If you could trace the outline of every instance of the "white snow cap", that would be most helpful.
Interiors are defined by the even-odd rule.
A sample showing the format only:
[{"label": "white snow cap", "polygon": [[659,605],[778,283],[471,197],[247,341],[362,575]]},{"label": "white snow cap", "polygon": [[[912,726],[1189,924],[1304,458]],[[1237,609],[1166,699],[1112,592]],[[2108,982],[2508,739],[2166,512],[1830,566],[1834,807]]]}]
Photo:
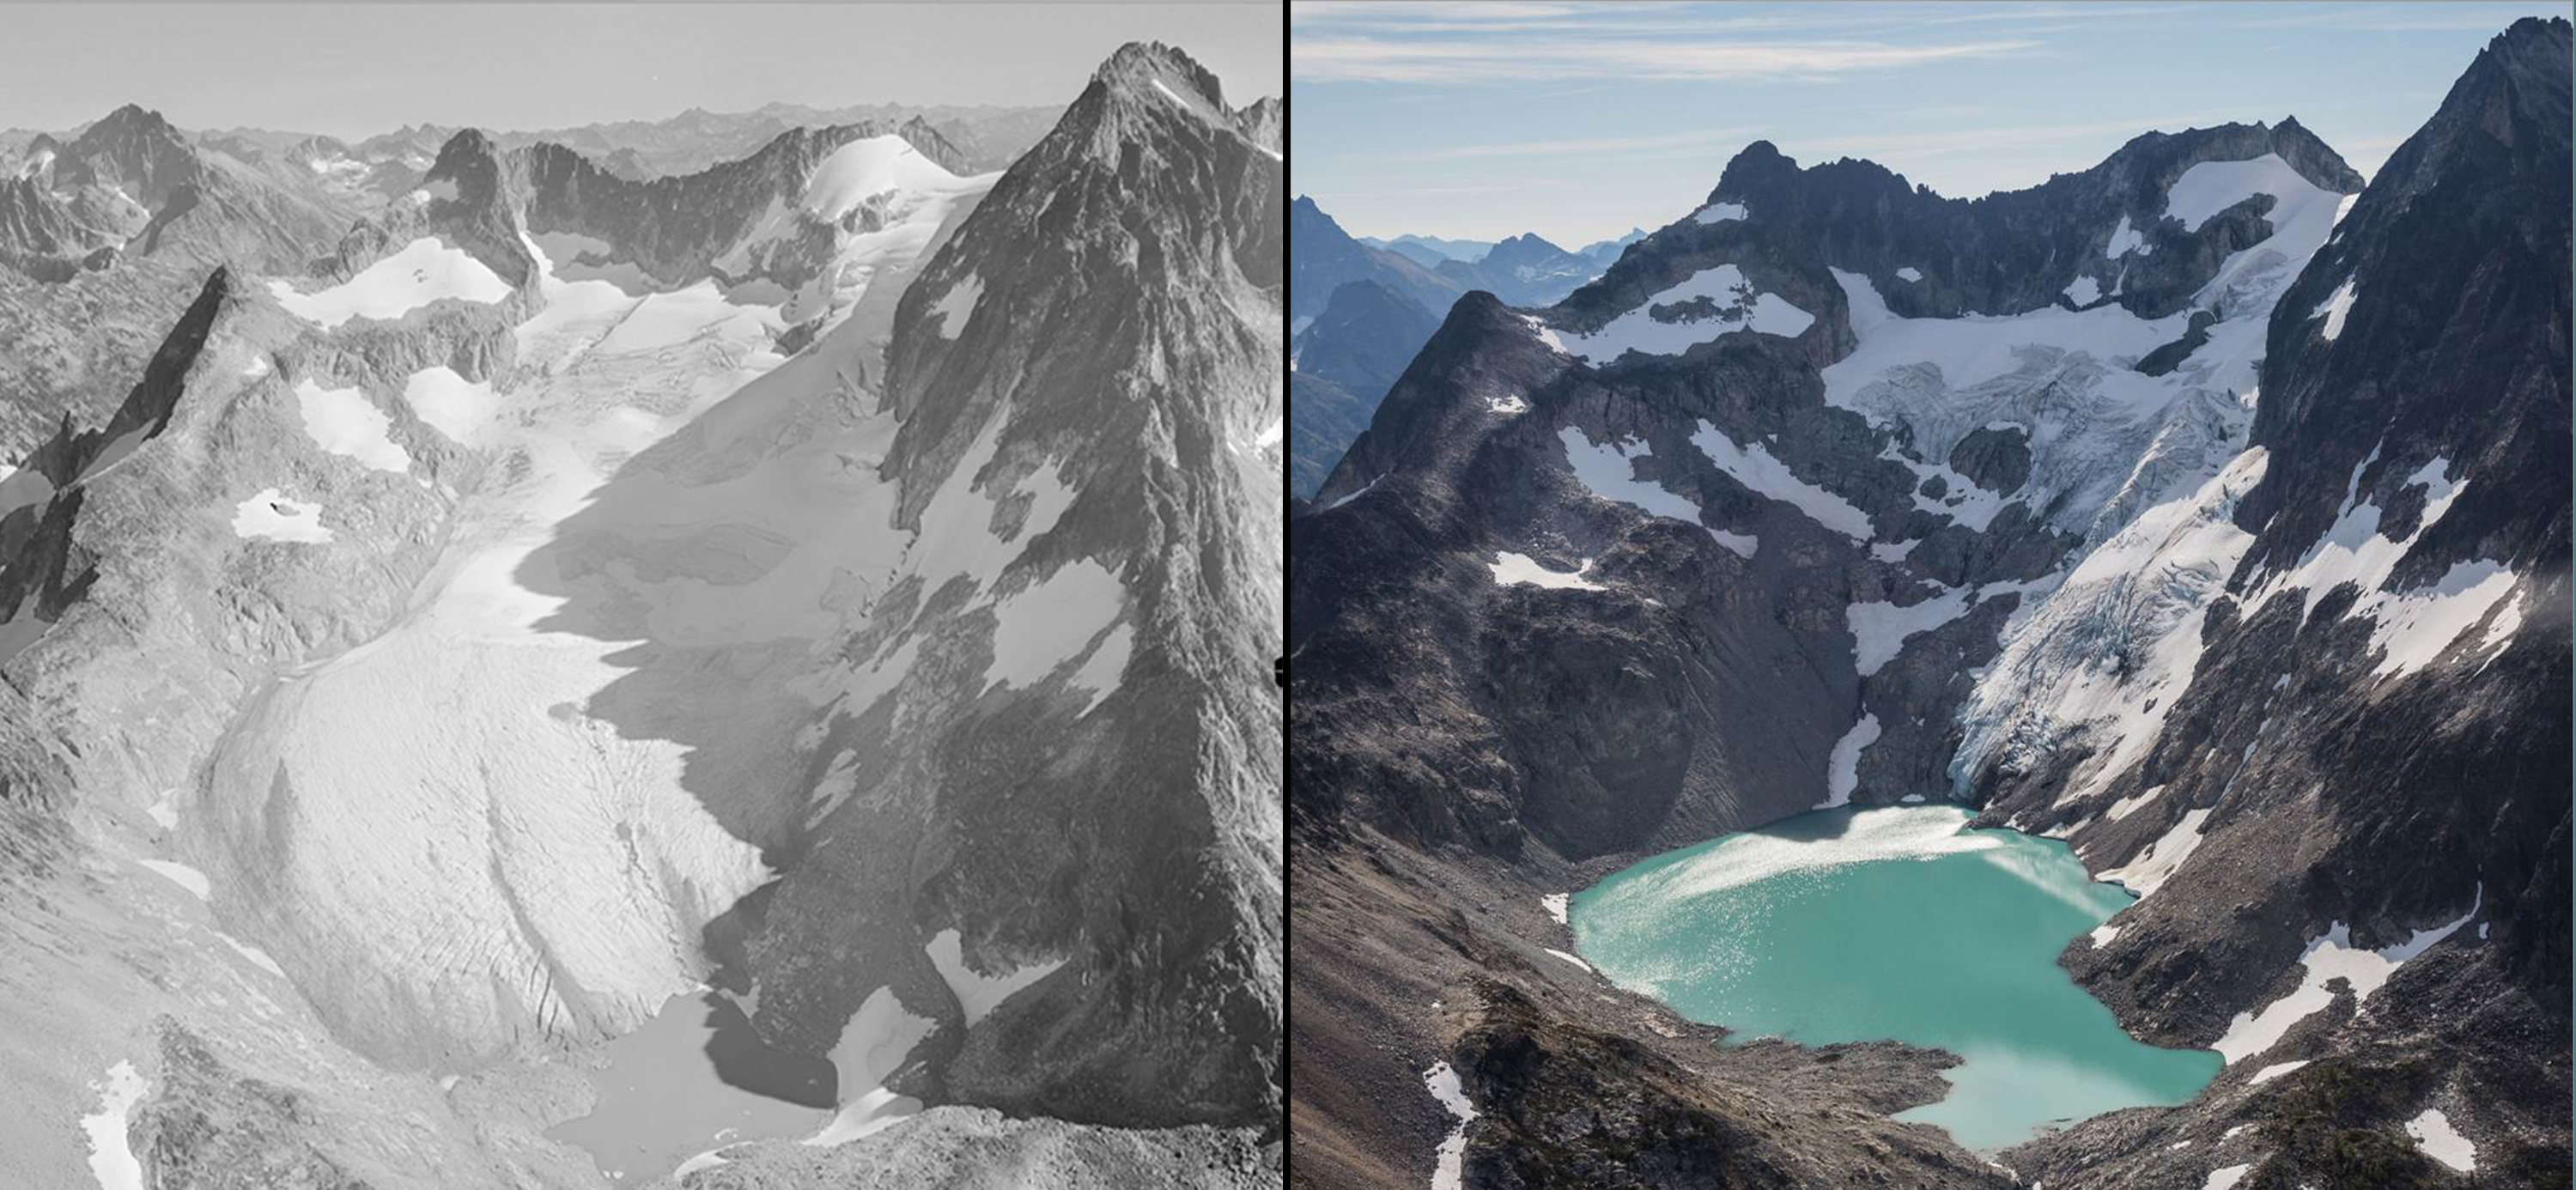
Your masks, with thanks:
[{"label": "white snow cap", "polygon": [[870,197],[895,189],[920,190],[952,188],[960,179],[922,154],[902,137],[891,134],[854,140],[827,156],[809,177],[803,200],[805,210],[820,218],[837,221]]},{"label": "white snow cap", "polygon": [[[2286,208],[2317,189],[2276,153],[2270,153],[2245,161],[2203,161],[2187,169],[2168,190],[2166,216],[2180,220],[2187,231],[2196,231],[2207,219],[2259,193],[2273,194],[2277,205],[2267,218],[2276,227],[2282,224]],[[2339,206],[2343,196],[2334,195]]]}]

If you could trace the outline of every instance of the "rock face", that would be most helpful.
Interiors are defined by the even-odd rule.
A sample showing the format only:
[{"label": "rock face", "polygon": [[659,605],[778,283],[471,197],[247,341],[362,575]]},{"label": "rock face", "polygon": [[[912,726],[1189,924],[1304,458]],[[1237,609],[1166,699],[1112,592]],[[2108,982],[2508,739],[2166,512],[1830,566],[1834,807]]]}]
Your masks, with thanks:
[{"label": "rock face", "polygon": [[[2190,1106],[2096,1119],[2003,1157],[2049,1185],[2194,1184],[2218,1164],[2268,1162],[2285,1184],[2373,1185],[2335,1153],[2392,1152],[2373,1178],[2426,1170],[2397,1126],[2438,1106],[2502,1169],[2565,1161],[2565,1097],[2566,677],[2566,24],[2524,21],[2497,42],[2370,189],[2295,121],[2141,136],[2095,168],[1971,202],[1940,198],[1864,161],[1800,168],[1760,142],[1735,157],[1702,208],[1628,246],[1603,276],[1547,310],[1515,310],[1482,293],[1459,299],[1290,533],[1295,978],[1299,1177],[1318,1187],[1418,1178],[1452,1118],[1418,1087],[1434,1060],[1469,1073],[1478,1027],[1438,1005],[1498,1003],[1467,976],[1493,970],[1540,1023],[1600,1019],[1592,977],[1542,950],[1572,945],[1538,902],[1650,854],[1822,805],[1950,794],[2026,830],[2066,833],[2091,867],[2148,894],[2104,945],[2076,939],[2064,962],[2142,1038],[2227,1051],[2228,1071]],[[1588,1116],[1566,1110],[1465,1127],[1465,1170],[1503,1185],[1597,1143]],[[2304,955],[2370,949],[2396,973],[2296,1025]],[[1572,1100],[1631,1103],[1659,1082],[1653,1062],[1597,1060]],[[2265,1120],[2263,1140],[2177,1171],[2174,1142]],[[1790,1128],[1778,1143],[1818,1162],[1882,1140]],[[2511,1059],[2456,1060],[2479,1028],[2546,1041]],[[1561,1093],[1552,1074],[1536,1088],[1464,1077],[1474,1100]],[[1786,1050],[1720,1087],[1747,1091],[1807,1061]],[[1921,1166],[1968,1179],[1977,1159],[1933,1145]],[[1506,553],[1562,576],[1542,585],[1506,576]],[[1421,972],[1386,972],[1384,954],[1426,955]]]},{"label": "rock face", "polygon": [[[1268,665],[1281,649],[1283,194],[1275,107],[1229,108],[1215,79],[1177,49],[1132,45],[1105,64],[1060,123],[1006,174],[959,179],[896,129],[790,134],[744,161],[650,182],[467,130],[421,152],[402,200],[368,211],[285,275],[210,269],[111,413],[49,418],[25,464],[0,477],[0,820],[0,948],[61,961],[0,978],[17,1079],[0,1093],[0,1181],[64,1185],[85,1163],[67,1105],[104,1105],[92,1134],[131,1150],[151,1185],[604,1186],[590,1159],[545,1131],[592,1108],[592,1048],[705,982],[726,990],[770,1045],[838,1068],[833,1134],[736,1150],[695,1185],[998,1184],[978,1160],[1068,1181],[1277,1181],[1282,1009],[1280,722]],[[230,136],[262,168],[330,171],[345,145]],[[918,1101],[927,1115],[844,1148],[846,1135]]]},{"label": "rock face", "polygon": [[[935,932],[954,929],[976,971],[1054,970],[967,1037],[945,1078],[959,1100],[1114,1124],[1275,1120],[1280,1018],[1278,718],[1266,671],[1279,639],[1281,162],[1255,142],[1210,75],[1178,50],[1133,45],[1105,64],[1056,129],[1011,168],[905,293],[887,358],[886,399],[904,423],[884,457],[904,492],[895,523],[925,534],[849,649],[849,693],[831,708],[818,753],[905,758],[860,772],[858,792],[822,819],[816,843],[780,883],[748,945],[764,1033],[826,1049],[875,974],[919,957]],[[994,576],[971,553],[1012,541],[1019,558]]]},{"label": "rock face", "polygon": [[[2378,175],[2285,296],[2271,326],[2250,446],[2269,462],[2233,502],[2236,560],[2201,597],[2199,647],[2160,724],[2095,723],[2068,737],[2014,730],[2010,745],[1968,753],[1961,776],[1985,795],[1991,815],[2064,830],[2097,866],[2179,860],[2105,947],[2075,946],[2066,965],[2146,1038],[2221,1048],[2230,1073],[2200,1104],[2150,1129],[2083,1126],[2032,1148],[2051,1168],[2146,1169],[2168,1136],[2218,1118],[2262,1121],[2269,1143],[2247,1153],[2263,1177],[2393,1186],[2435,1168],[2405,1145],[2398,1126],[2430,1109],[2474,1143],[2480,1172],[2537,1184],[2566,1161],[2567,1119],[2547,1099],[2567,1082],[2568,947],[2567,784],[2569,777],[2566,456],[2552,445],[2567,433],[2569,25],[2526,19],[2492,43]],[[2397,962],[2385,985],[2303,1011],[2286,1001],[2326,937]],[[2236,1072],[2306,1062],[2256,1088]],[[2005,698],[2038,694],[2026,676]]]}]

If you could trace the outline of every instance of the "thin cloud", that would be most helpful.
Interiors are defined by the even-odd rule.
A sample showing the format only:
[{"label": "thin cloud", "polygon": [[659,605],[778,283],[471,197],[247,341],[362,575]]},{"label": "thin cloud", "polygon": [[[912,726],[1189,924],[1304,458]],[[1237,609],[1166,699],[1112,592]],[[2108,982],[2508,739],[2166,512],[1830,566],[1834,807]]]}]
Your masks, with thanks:
[{"label": "thin cloud", "polygon": [[1902,46],[1862,41],[1783,42],[1651,40],[1574,40],[1450,39],[1392,40],[1363,37],[1310,37],[1292,40],[1292,75],[1300,82],[1384,82],[1438,84],[1546,81],[1585,79],[1667,80],[1822,79],[1863,71],[1894,69],[1950,60],[2011,55],[2037,48],[2036,41],[2000,40]]},{"label": "thin cloud", "polygon": [[[2225,113],[2203,111],[2154,119],[2128,118],[2080,123],[1960,129],[1943,132],[1909,133],[1899,139],[1877,130],[1865,134],[1803,139],[1794,143],[1797,148],[1828,153],[1857,153],[1883,156],[1934,153],[1957,153],[2062,143],[2108,136],[2134,137],[2151,131],[2178,132],[2186,128],[2212,126],[2229,122],[2233,117]],[[2068,167],[2081,169],[2093,163],[2081,162]],[[1790,143],[1783,142],[1783,152],[1790,152]]]},{"label": "thin cloud", "polygon": [[1321,191],[1308,193],[1304,196],[1320,202],[1398,198],[1477,196],[1493,196],[1531,190],[1566,190],[1575,186],[1572,179],[1520,179],[1511,183],[1477,182],[1448,185],[1420,185],[1384,189]]},{"label": "thin cloud", "polygon": [[1523,156],[1590,156],[1623,154],[1638,150],[1651,150],[1721,143],[1751,135],[1748,129],[1720,129],[1680,133],[1633,136],[1610,136],[1480,144],[1425,151],[1414,155],[1417,160],[1460,160]]},{"label": "thin cloud", "polygon": [[2491,31],[2500,33],[2517,18],[2549,10],[2541,5],[2489,7],[2460,4],[2415,7],[2383,5],[2318,9],[2241,21],[2243,28],[2326,28],[2345,31],[2391,32],[2424,31]]}]

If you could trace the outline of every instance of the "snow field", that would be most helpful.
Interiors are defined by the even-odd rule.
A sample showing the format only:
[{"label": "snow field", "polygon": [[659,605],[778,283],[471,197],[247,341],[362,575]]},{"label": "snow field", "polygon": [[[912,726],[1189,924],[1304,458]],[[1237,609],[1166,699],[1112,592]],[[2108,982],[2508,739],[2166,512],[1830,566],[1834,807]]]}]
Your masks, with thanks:
[{"label": "snow field", "polygon": [[354,318],[397,320],[436,301],[452,299],[488,304],[500,301],[511,293],[511,287],[489,268],[463,250],[427,236],[378,261],[345,282],[311,293],[300,292],[286,281],[270,280],[270,291],[286,310],[329,330]]},{"label": "snow field", "polygon": [[443,364],[412,373],[405,386],[404,400],[422,421],[457,443],[471,445],[476,433],[494,416],[500,401],[488,382],[469,381]]},{"label": "snow field", "polygon": [[[1735,264],[1726,264],[1702,271],[1648,298],[1645,302],[1590,334],[1540,330],[1550,345],[1595,365],[1610,363],[1632,349],[1649,355],[1675,355],[1730,331],[1747,330],[1783,337],[1796,337],[1812,325],[1815,317],[1775,294],[1756,292]],[[1720,313],[1713,319],[1689,317],[1677,322],[1657,321],[1650,312],[1655,307],[1704,299],[1712,300]]]},{"label": "snow field", "polygon": [[353,458],[367,468],[401,473],[409,470],[409,453],[388,438],[391,421],[359,388],[326,389],[310,378],[298,381],[295,391],[304,429],[313,442],[326,453]]}]

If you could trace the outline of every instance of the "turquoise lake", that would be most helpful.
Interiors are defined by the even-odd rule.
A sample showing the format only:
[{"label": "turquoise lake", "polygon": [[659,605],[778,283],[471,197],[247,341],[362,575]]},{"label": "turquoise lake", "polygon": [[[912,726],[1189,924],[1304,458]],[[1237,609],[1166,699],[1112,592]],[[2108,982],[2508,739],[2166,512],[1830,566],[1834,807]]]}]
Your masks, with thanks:
[{"label": "turquoise lake", "polygon": [[1964,830],[1970,814],[1952,806],[1819,810],[1643,861],[1573,896],[1568,914],[1581,956],[1623,987],[1657,997],[1688,1019],[1735,1029],[1732,1042],[1779,1036],[1809,1044],[1890,1039],[1950,1050],[1964,1061],[1947,1071],[1949,1096],[1897,1117],[1940,1126],[1967,1148],[1989,1152],[2107,1110],[2185,1102],[2222,1069],[2215,1051],[2161,1049],[2134,1040],[2054,962],[2067,942],[2104,922],[2133,898],[2115,886],[2093,882],[2063,843],[2002,830]]}]

